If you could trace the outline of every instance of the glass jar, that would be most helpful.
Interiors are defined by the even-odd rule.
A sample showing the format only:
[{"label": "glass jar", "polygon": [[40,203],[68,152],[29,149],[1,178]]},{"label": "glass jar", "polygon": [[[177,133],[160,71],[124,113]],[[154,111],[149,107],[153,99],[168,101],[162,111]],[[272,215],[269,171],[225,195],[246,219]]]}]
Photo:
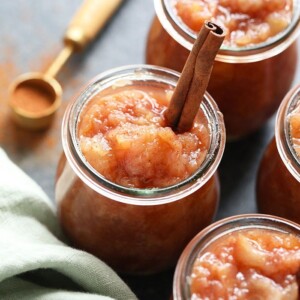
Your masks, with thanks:
[{"label": "glass jar", "polygon": [[94,79],[68,107],[65,113],[62,126],[62,139],[64,152],[60,160],[57,171],[56,192],[59,219],[63,229],[67,236],[75,246],[85,250],[97,256],[116,270],[122,273],[143,274],[158,272],[174,265],[187,242],[200,230],[212,222],[218,205],[219,193],[219,183],[216,171],[224,151],[225,133],[222,115],[210,95],[206,93],[200,107],[209,122],[210,139],[208,152],[203,162],[197,171],[186,179],[174,185],[162,188],[139,189],[122,186],[108,180],[89,165],[83,156],[78,145],[76,130],[81,111],[93,96],[104,94],[110,88],[118,89],[141,84],[158,88],[174,88],[179,77],[179,73],[163,68],[144,65],[122,67],[105,72]]},{"label": "glass jar", "polygon": [[269,144],[265,151],[261,161],[257,175],[256,184],[256,189],[257,207],[260,212],[280,216],[294,221],[300,224],[300,160],[293,147],[290,136],[289,123],[289,116],[299,104],[300,92],[300,86],[297,86],[286,95],[278,111],[275,126],[275,136]]},{"label": "glass jar", "polygon": [[[265,122],[277,109],[284,96],[288,91],[294,78],[298,59],[296,39],[299,33],[300,7],[299,2],[295,0],[293,18],[291,23],[286,30],[265,42],[252,47],[234,48],[222,46],[216,58],[209,84],[207,89],[217,103],[224,116],[226,128],[227,139],[235,139],[240,138],[260,128]],[[196,38],[195,33],[182,23],[176,15],[172,6],[173,0],[154,0],[156,15],[149,31],[146,48],[146,63],[162,66],[181,71]]]},{"label": "glass jar", "polygon": [[[198,258],[204,256],[205,251],[208,259],[207,250],[212,254],[211,245],[216,246],[217,251],[221,248],[222,242],[227,238],[231,238],[236,233],[240,234],[246,231],[259,232],[258,230],[263,230],[263,232],[271,232],[271,241],[273,235],[273,241],[280,238],[275,234],[290,234],[294,237],[299,239],[300,231],[299,225],[284,219],[268,215],[252,214],[246,214],[244,215],[239,215],[227,218],[214,223],[206,228],[195,236],[189,243],[184,250],[179,259],[176,268],[173,281],[173,300],[186,300],[191,299],[191,285],[192,284],[191,277],[195,271],[194,267]],[[207,274],[208,280],[212,275],[215,279],[215,282],[205,288],[213,288],[216,290],[220,288],[217,282],[218,275],[213,272],[217,272],[218,268],[223,266],[218,264],[223,258],[225,262],[227,258],[225,254],[221,257],[216,254],[214,268],[211,274]],[[242,295],[243,291],[234,289],[236,293],[242,292],[235,299],[276,299],[271,297],[264,297],[264,291],[271,295],[271,291],[268,292],[263,288],[271,282],[265,282],[259,286],[260,297],[249,297]],[[243,271],[244,275],[239,272],[234,281],[240,281],[243,288],[247,293],[248,276],[242,277],[246,274],[255,277],[250,268]],[[224,264],[221,271],[228,272],[227,278],[223,277],[224,281],[228,280],[239,270],[233,269],[231,274],[229,269],[229,265],[235,262],[235,259],[238,254],[233,250],[233,257],[228,257],[230,263]],[[251,254],[241,251],[241,255],[245,258],[246,262],[255,258],[256,253]],[[263,251],[258,245],[256,249],[254,245],[254,251]],[[222,294],[222,299],[227,299],[226,295]],[[281,281],[281,279],[278,273],[276,278]],[[231,249],[228,249],[228,255],[231,255]],[[268,264],[267,259],[262,262]],[[207,299],[217,299],[215,298],[204,298]],[[259,259],[255,263],[261,262]],[[292,299],[288,297],[284,299]]]}]

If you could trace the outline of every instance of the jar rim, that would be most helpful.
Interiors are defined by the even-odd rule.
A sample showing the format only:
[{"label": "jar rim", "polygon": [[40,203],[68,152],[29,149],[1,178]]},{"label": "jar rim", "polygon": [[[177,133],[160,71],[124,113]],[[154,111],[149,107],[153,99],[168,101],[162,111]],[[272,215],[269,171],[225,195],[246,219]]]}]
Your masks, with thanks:
[{"label": "jar rim", "polygon": [[62,141],[63,147],[66,157],[72,168],[82,181],[94,190],[116,201],[141,205],[150,205],[168,203],[182,198],[192,193],[201,186],[205,184],[214,174],[219,164],[224,151],[225,143],[225,130],[223,117],[212,97],[206,92],[203,100],[201,103],[201,107],[209,121],[209,126],[211,133],[211,142],[206,158],[197,171],[186,179],[176,184],[163,188],[140,189],[121,186],[106,179],[93,168],[85,159],[81,151],[77,141],[76,126],[81,110],[88,101],[96,94],[120,80],[125,82],[132,79],[137,80],[153,80],[175,86],[180,75],[180,73],[167,68],[149,65],[140,64],[120,67],[111,69],[100,74],[90,81],[67,108],[63,119],[62,130]]},{"label": "jar rim", "polygon": [[254,228],[276,230],[282,232],[300,235],[300,228],[299,224],[283,218],[271,215],[255,213],[253,214],[241,214],[225,218],[215,222],[205,228],[196,235],[187,245],[181,254],[175,269],[173,284],[173,294],[174,300],[181,299],[181,300],[190,299],[189,287],[186,283],[187,276],[191,274],[192,267],[200,251],[206,248],[206,246],[228,233],[237,231],[241,229],[252,229]]},{"label": "jar rim", "polygon": [[289,115],[293,112],[296,107],[300,105],[300,84],[291,89],[287,94],[283,100],[279,108],[276,116],[275,127],[275,136],[277,148],[280,156],[283,162],[292,175],[294,176],[296,180],[300,182],[300,158],[297,154],[293,146],[290,134]]},{"label": "jar rim", "polygon": [[[264,60],[272,57],[281,53],[289,47],[297,38],[300,32],[300,4],[298,0],[293,0],[293,15],[292,20],[288,27],[278,34],[261,43],[247,47],[226,47],[222,45],[219,52],[216,57],[216,61],[231,63],[249,63]],[[157,16],[162,26],[170,36],[182,46],[190,51],[196,38],[196,33],[186,26],[176,15],[173,8],[171,6],[171,0],[154,0],[154,5]]]}]

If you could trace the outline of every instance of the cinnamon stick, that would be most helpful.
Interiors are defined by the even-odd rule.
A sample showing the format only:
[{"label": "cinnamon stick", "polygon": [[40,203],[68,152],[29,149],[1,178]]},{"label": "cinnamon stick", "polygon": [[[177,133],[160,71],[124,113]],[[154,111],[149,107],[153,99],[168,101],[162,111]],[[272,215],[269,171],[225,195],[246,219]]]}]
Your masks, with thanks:
[{"label": "cinnamon stick", "polygon": [[192,126],[207,87],[210,77],[215,57],[224,39],[225,35],[223,29],[217,25],[211,22],[206,22],[200,31],[186,62],[173,94],[168,108],[165,113],[165,119],[168,126],[172,127],[174,131],[183,132],[189,130]]}]

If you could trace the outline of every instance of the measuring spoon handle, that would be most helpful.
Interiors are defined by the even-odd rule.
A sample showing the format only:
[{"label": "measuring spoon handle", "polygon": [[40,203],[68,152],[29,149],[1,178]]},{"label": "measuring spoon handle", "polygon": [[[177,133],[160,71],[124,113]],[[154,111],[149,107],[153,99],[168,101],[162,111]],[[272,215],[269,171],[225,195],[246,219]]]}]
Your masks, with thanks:
[{"label": "measuring spoon handle", "polygon": [[80,50],[86,46],[91,40],[93,40],[98,33],[104,26],[108,20],[113,14],[118,7],[119,7],[123,0],[85,0],[82,5],[76,13],[69,25],[64,36],[64,41],[66,45],[72,45],[75,50]]}]

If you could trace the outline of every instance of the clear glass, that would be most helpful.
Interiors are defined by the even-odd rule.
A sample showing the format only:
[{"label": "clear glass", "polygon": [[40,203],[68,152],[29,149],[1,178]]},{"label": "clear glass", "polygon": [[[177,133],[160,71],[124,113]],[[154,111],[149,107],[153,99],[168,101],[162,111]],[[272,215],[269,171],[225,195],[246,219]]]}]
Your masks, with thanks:
[{"label": "clear glass", "polygon": [[206,93],[200,107],[203,111],[209,123],[210,133],[210,145],[207,156],[198,170],[187,179],[172,186],[163,188],[141,189],[124,187],[109,181],[91,167],[86,161],[79,148],[76,131],[77,125],[81,110],[94,95],[101,93],[113,86],[115,88],[141,84],[158,87],[175,86],[179,77],[179,73],[163,68],[146,65],[134,65],[110,70],[101,74],[88,84],[74,102],[68,106],[63,121],[62,129],[63,153],[57,169],[56,198],[60,222],[66,234],[75,245],[92,253],[101,258],[119,272],[138,274],[154,273],[168,268],[174,265],[186,243],[201,229],[211,223],[217,209],[219,196],[219,183],[216,171],[224,151],[225,137],[225,130],[222,115],[210,95]]},{"label": "clear glass", "polygon": [[300,86],[297,86],[287,94],[279,108],[277,115],[275,127],[275,136],[267,147],[261,160],[257,176],[256,187],[257,205],[260,212],[277,215],[294,221],[300,223],[300,161],[292,145],[289,130],[288,116],[295,108],[300,98]]},{"label": "clear glass", "polygon": [[189,281],[193,266],[196,259],[202,251],[213,242],[217,241],[220,238],[232,232],[248,229],[270,229],[276,232],[289,233],[299,236],[300,232],[300,228],[298,224],[291,222],[287,220],[269,215],[257,214],[247,214],[243,215],[238,215],[221,220],[209,226],[196,235],[188,244],[181,255],[176,267],[173,283],[173,300],[187,300],[191,299]]},{"label": "clear glass", "polygon": [[[289,90],[295,76],[298,54],[296,39],[299,34],[300,22],[300,2],[295,0],[293,19],[289,27],[281,33],[263,43],[251,47],[235,48],[222,47],[216,59],[208,87],[208,91],[216,101],[224,116],[228,139],[235,139],[243,137],[260,128],[265,122],[278,108],[282,99]],[[195,39],[195,33],[190,31],[176,16],[171,8],[173,1],[169,0],[154,0],[156,15],[149,31],[146,49],[146,63],[167,67],[181,72]]]}]

